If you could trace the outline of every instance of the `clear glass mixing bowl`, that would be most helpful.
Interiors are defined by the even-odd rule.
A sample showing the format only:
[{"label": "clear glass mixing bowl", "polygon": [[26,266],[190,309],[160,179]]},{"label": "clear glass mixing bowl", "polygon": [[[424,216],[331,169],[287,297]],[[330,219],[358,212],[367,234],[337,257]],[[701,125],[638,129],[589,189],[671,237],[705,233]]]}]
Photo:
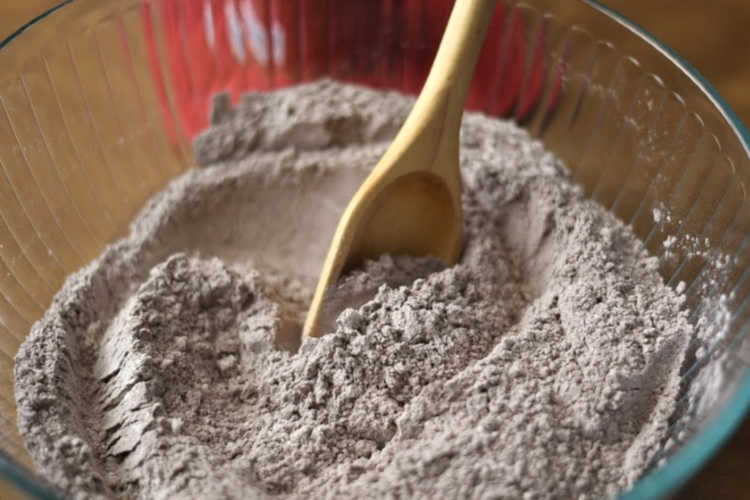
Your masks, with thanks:
[{"label": "clear glass mixing bowl", "polygon": [[[36,475],[14,423],[13,356],[32,323],[40,317],[66,276],[95,257],[108,242],[124,234],[143,202],[191,164],[190,137],[207,122],[208,96],[227,87],[236,98],[242,90],[263,90],[323,76],[416,93],[426,73],[452,2],[409,0],[360,1],[340,0],[68,0],[36,19],[0,44],[0,297],[0,498],[55,496]],[[750,403],[750,322],[750,213],[746,190],[750,173],[750,136],[731,110],[705,79],[672,51],[631,22],[593,1],[528,0],[499,3],[475,76],[468,107],[516,120],[564,160],[586,193],[632,225],[651,253],[661,257],[661,272],[670,284],[684,290],[697,333],[684,369],[684,389],[664,452],[626,498],[668,497],[704,464],[736,428]]]}]

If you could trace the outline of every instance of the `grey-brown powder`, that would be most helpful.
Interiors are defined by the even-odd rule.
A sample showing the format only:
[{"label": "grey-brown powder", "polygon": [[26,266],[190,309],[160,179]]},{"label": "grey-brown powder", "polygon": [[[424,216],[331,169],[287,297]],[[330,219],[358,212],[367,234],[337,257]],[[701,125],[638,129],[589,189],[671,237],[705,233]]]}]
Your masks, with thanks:
[{"label": "grey-brown powder", "polygon": [[679,383],[678,372],[690,332],[680,296],[664,285],[651,258],[631,231],[581,194],[558,161],[515,125],[472,114],[464,118],[461,159],[464,182],[465,246],[459,264],[447,268],[434,259],[384,256],[342,279],[331,300],[329,334],[297,344],[295,337],[336,221],[351,194],[387,146],[413,101],[407,97],[324,81],[272,93],[248,95],[235,110],[218,99],[212,128],[196,139],[196,157],[212,166],[187,172],[146,205],[127,238],[109,247],[99,259],[69,278],[42,320],[36,323],[16,359],[16,392],[20,430],[41,473],[73,497],[132,498],[598,498],[624,491],[642,474],[663,442]]}]

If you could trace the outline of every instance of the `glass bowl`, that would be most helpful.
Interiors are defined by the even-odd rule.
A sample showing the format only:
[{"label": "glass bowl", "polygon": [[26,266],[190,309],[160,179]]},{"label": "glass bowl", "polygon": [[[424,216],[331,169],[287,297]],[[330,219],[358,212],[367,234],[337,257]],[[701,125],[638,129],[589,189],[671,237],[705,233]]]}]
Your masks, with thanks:
[{"label": "glass bowl", "polygon": [[[246,90],[265,90],[323,77],[412,93],[418,92],[434,54],[452,2],[420,0],[195,0],[67,0],[30,22],[0,44],[0,318],[0,498],[57,496],[36,474],[15,425],[12,359],[34,320],[38,320],[67,275],[96,257],[106,244],[126,233],[130,221],[148,198],[192,164],[189,144],[193,135],[208,123],[209,97],[217,91],[229,90],[235,99]],[[573,176],[587,194],[631,225],[651,253],[660,257],[662,275],[668,283],[684,292],[696,331],[683,372],[683,391],[668,439],[651,469],[624,498],[662,498],[672,493],[704,465],[736,428],[750,404],[750,213],[746,190],[750,173],[750,137],[738,119],[709,83],[680,57],[630,21],[594,1],[525,0],[498,3],[471,88],[467,108],[517,121],[567,163]]]}]

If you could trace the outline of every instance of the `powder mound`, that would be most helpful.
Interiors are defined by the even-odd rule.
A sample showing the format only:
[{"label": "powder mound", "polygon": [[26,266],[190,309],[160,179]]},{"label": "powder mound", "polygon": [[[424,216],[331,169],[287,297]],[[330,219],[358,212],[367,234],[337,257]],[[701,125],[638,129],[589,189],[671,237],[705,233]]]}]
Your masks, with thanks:
[{"label": "powder mound", "polygon": [[372,141],[388,140],[396,133],[409,110],[413,100],[402,96],[389,100],[390,109],[385,113],[373,103],[370,93],[354,86],[343,86],[332,81],[322,80],[313,85],[298,86],[292,91],[283,91],[271,93],[246,93],[237,108],[230,108],[228,94],[218,94],[212,103],[211,122],[212,127],[197,135],[194,140],[195,160],[200,164],[208,164],[224,160],[243,158],[248,152],[259,149],[278,150],[293,146],[302,150],[317,150],[329,147],[338,147]]},{"label": "powder mound", "polygon": [[234,109],[223,96],[215,98],[211,128],[195,139],[196,156],[209,167],[189,171],[149,202],[127,236],[69,279],[19,351],[15,374],[19,429],[40,472],[72,498],[486,498],[609,498],[629,488],[645,472],[664,443],[679,387],[679,371],[691,331],[681,297],[662,283],[656,264],[630,230],[585,196],[570,180],[563,165],[515,125],[474,114],[465,116],[461,138],[465,243],[459,263],[449,267],[431,257],[382,256],[343,277],[328,296],[324,337],[299,341],[297,334],[336,222],[353,192],[384,150],[414,101],[400,95],[323,81],[266,94],[247,95]]},{"label": "powder mound", "polygon": [[[119,494],[169,497],[179,494],[179,485],[194,480],[193,493],[208,496],[227,492],[222,482],[231,482],[233,471],[211,471],[212,481],[204,481],[207,467],[227,451],[212,449],[213,432],[205,432],[211,427],[232,427],[242,418],[232,410],[253,377],[236,380],[240,366],[250,368],[257,359],[257,350],[270,349],[279,322],[277,305],[265,299],[255,276],[240,276],[228,269],[218,259],[202,260],[176,253],[151,271],[148,278],[129,299],[102,337],[93,373],[102,388],[96,395],[95,403],[101,415],[99,426],[104,433],[99,440],[99,453],[118,463],[124,488]],[[137,470],[147,463],[154,477],[172,477],[171,488],[155,481],[144,482]],[[178,461],[160,461],[151,459],[165,449],[183,451]],[[131,474],[130,480],[123,482],[127,473]]]}]

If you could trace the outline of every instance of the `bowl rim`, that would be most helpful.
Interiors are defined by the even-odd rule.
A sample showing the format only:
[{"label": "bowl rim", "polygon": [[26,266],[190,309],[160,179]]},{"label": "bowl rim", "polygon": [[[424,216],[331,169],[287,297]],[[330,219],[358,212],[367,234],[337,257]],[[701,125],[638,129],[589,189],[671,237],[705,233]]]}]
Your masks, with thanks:
[{"label": "bowl rim", "polygon": [[[639,479],[632,488],[619,496],[620,500],[630,500],[667,497],[687,482],[716,455],[741,424],[750,409],[750,367],[748,367],[734,392],[719,413],[699,432],[662,466],[651,471]],[[640,25],[598,0],[579,0],[622,26],[647,43],[678,68],[700,89],[728,123],[737,137],[746,155],[750,158],[750,134],[736,113],[715,88],[700,72],[674,50]],[[31,473],[0,448],[0,475],[27,493],[43,499],[58,499],[58,495],[45,486]],[[76,0],[62,0],[31,19],[0,41],[0,52],[30,27]]]}]

